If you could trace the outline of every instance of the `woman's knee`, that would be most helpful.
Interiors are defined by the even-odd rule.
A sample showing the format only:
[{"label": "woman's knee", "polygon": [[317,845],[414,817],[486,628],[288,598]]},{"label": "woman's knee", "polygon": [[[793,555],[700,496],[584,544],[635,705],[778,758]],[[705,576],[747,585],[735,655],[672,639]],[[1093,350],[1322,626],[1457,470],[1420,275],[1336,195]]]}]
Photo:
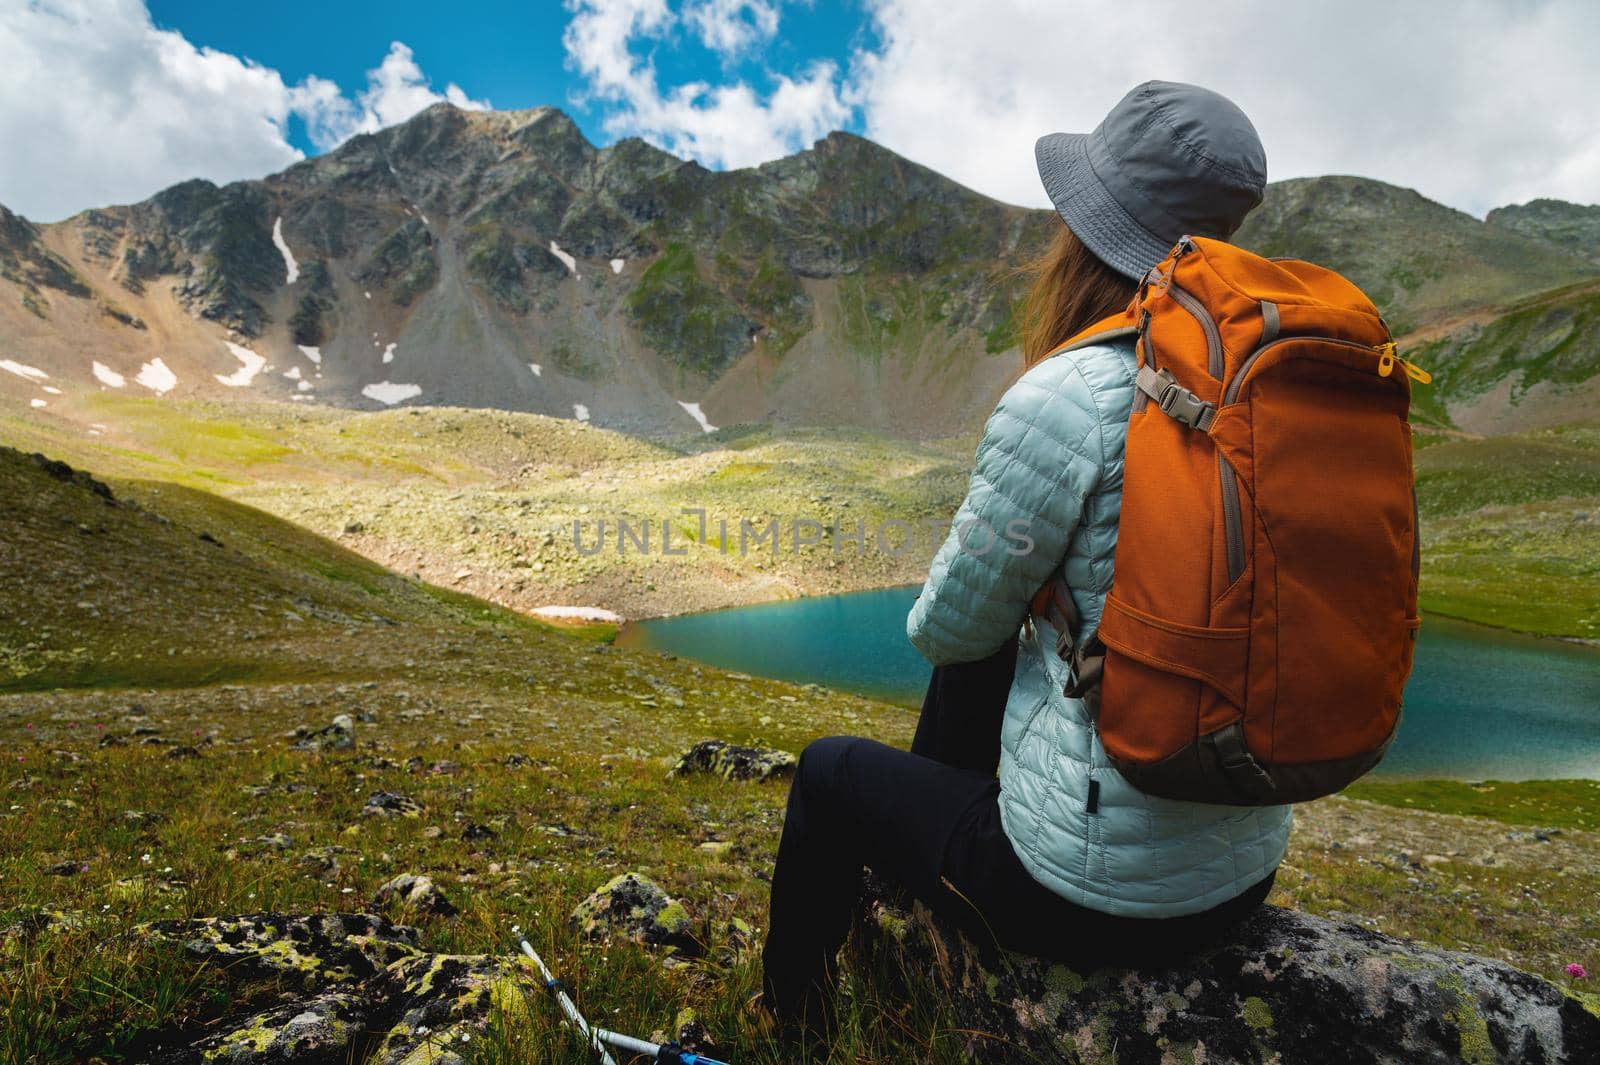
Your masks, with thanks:
[{"label": "woman's knee", "polygon": [[814,740],[802,750],[796,770],[796,778],[809,783],[833,775],[847,758],[850,748],[861,741],[861,737],[845,736],[831,736]]},{"label": "woman's knee", "polygon": [[864,741],[859,737],[847,736],[830,736],[813,741],[803,749],[796,770],[795,788],[812,798],[840,790],[845,776],[844,770],[855,747]]}]

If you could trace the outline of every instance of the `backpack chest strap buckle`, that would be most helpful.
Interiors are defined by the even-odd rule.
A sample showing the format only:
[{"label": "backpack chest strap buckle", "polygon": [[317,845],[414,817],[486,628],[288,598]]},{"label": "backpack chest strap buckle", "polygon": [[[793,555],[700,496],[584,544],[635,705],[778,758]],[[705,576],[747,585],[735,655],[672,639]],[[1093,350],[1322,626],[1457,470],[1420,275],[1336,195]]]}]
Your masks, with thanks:
[{"label": "backpack chest strap buckle", "polygon": [[1139,368],[1135,385],[1153,400],[1163,413],[1184,425],[1202,432],[1208,431],[1216,415],[1217,408],[1180,384],[1169,370],[1163,369],[1158,371],[1147,365]]}]

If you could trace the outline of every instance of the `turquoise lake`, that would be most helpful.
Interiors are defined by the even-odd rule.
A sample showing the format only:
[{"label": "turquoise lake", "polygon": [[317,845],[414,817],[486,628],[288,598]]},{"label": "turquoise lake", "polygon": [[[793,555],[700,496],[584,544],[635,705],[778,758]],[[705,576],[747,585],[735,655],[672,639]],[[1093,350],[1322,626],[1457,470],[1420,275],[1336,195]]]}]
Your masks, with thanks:
[{"label": "turquoise lake", "polygon": [[[1420,636],[1399,737],[1377,773],[1393,777],[1444,777],[1468,779],[1600,778],[1600,651],[1559,642],[1516,635],[1444,619],[1428,618]],[[905,587],[843,595],[793,600],[628,624],[617,638],[621,645],[665,652],[752,674],[818,684],[913,706],[919,705],[930,669],[904,637],[904,619],[918,589]]]}]

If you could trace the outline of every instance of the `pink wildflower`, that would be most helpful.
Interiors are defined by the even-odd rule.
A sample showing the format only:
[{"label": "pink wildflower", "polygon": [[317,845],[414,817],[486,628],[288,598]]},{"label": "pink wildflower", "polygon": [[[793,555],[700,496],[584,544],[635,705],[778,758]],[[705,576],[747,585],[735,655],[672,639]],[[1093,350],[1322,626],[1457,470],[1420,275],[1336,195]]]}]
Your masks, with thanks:
[{"label": "pink wildflower", "polygon": [[1586,968],[1581,963],[1570,963],[1565,968],[1566,975],[1570,978],[1575,979],[1585,979],[1588,975]]}]

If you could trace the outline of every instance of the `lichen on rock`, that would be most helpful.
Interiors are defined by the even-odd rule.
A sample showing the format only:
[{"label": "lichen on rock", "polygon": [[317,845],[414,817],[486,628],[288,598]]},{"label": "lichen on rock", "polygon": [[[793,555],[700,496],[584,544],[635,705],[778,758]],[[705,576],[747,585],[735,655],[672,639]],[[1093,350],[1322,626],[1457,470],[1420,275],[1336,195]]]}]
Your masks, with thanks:
[{"label": "lichen on rock", "polygon": [[729,744],[719,740],[705,740],[696,744],[679,759],[669,775],[683,776],[695,773],[710,773],[731,781],[764,780],[791,775],[797,764],[795,756],[785,751]]},{"label": "lichen on rock", "polygon": [[277,1006],[222,1019],[186,1036],[179,1032],[180,1045],[157,1052],[152,1059],[167,1065],[218,1062],[240,1065],[282,1061],[364,1062],[368,1065],[443,1065],[471,1060],[473,1045],[487,1035],[493,1017],[522,1008],[531,970],[520,956],[437,954],[418,949],[415,931],[372,914],[283,915],[257,914],[146,924],[135,933],[180,941],[193,958],[217,962],[234,978],[298,976],[302,990]]},{"label": "lichen on rock", "polygon": [[269,1061],[342,1060],[351,1056],[352,1043],[365,1027],[371,1006],[362,996],[345,991],[331,991],[307,1001],[296,1001],[250,1017],[228,1028],[224,1033],[203,1040],[186,1051],[197,1055],[204,1061],[241,1065]]},{"label": "lichen on rock", "polygon": [[349,714],[339,714],[333,718],[330,724],[322,729],[314,730],[303,728],[295,730],[297,739],[293,746],[299,750],[324,751],[351,750],[355,747],[354,732],[354,722]]},{"label": "lichen on rock", "polygon": [[347,983],[372,977],[391,963],[416,953],[416,931],[408,926],[394,924],[378,915],[345,913],[289,917],[271,914],[251,914],[209,918],[159,921],[137,927],[134,933],[180,941],[189,955],[198,959],[245,967],[240,974],[296,976],[308,988]]},{"label": "lichen on rock", "polygon": [[1600,1060],[1600,1020],[1568,991],[1498,961],[1432,948],[1273,906],[1263,906],[1217,945],[1193,955],[1133,969],[1080,972],[1056,962],[978,945],[918,904],[908,913],[869,894],[857,923],[857,940],[870,955],[889,950],[905,973],[932,980],[952,1004],[958,1029],[970,1033],[966,1050],[977,1062],[1116,1061],[1125,1065],[1183,1061],[1448,1063],[1576,1062]]},{"label": "lichen on rock", "polygon": [[420,817],[424,809],[422,805],[414,800],[401,794],[389,792],[377,792],[369,796],[361,811],[363,817],[391,817],[398,816],[415,819]]},{"label": "lichen on rock", "polygon": [[392,905],[414,913],[450,916],[460,912],[429,876],[408,873],[394,877],[379,888],[373,900],[374,907],[379,909]]},{"label": "lichen on rock", "polygon": [[697,957],[702,953],[702,946],[691,932],[693,921],[684,904],[671,897],[652,880],[638,873],[630,872],[616,877],[595,891],[575,908],[570,919],[571,926],[587,938],[598,940],[624,938],[659,951],[669,958]]}]

